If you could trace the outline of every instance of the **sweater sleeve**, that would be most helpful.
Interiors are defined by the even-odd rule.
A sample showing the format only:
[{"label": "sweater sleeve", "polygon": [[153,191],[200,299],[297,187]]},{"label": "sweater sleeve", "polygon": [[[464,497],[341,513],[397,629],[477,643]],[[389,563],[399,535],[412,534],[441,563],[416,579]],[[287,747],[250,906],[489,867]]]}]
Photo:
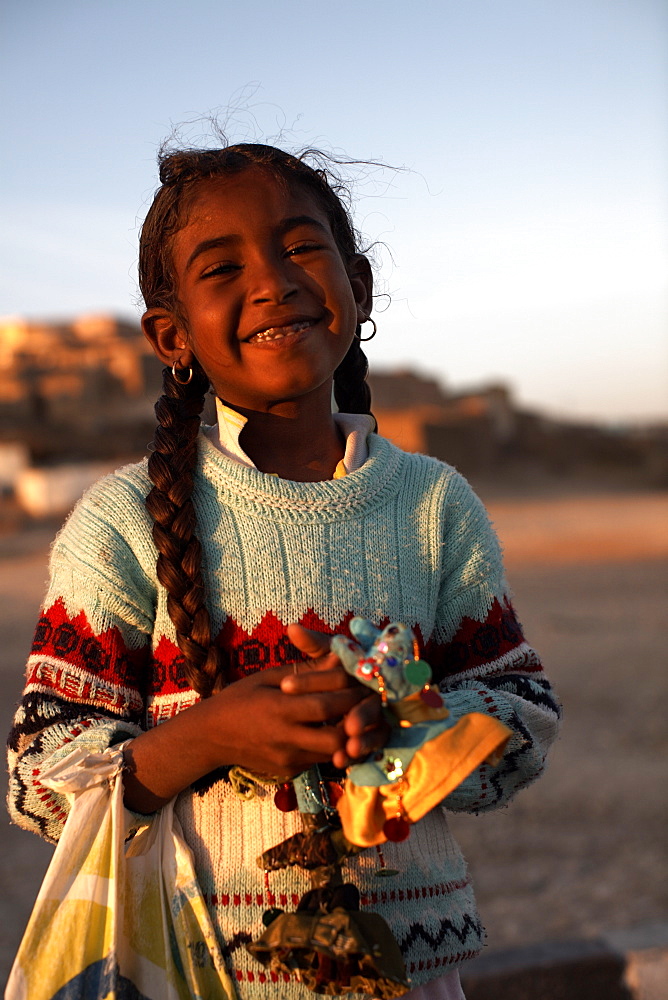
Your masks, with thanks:
[{"label": "sweater sleeve", "polygon": [[95,752],[139,734],[142,727],[147,666],[150,658],[155,585],[148,576],[127,537],[114,523],[130,524],[134,537],[150,539],[143,521],[143,505],[126,482],[111,476],[97,484],[78,504],[54,543],[50,561],[50,580],[27,665],[25,687],[8,740],[9,776],[8,808],[13,821],[55,843],[67,817],[67,800],[41,784],[40,775],[48,758],[50,765],[80,745]]},{"label": "sweater sleeve", "polygon": [[548,749],[556,737],[561,711],[536,652],[528,645],[512,605],[504,576],[500,546],[481,502],[459,476],[447,496],[444,539],[443,568],[438,607],[437,631],[425,651],[454,720],[470,712],[481,712],[496,717],[514,732],[499,765],[482,764],[442,804],[451,810],[478,812],[504,805],[520,789],[542,774]]}]

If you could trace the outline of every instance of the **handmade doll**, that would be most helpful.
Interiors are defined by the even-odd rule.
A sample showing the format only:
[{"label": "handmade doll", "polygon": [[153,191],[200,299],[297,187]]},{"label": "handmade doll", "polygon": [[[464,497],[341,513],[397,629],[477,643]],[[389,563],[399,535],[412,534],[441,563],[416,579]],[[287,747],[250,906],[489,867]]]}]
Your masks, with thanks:
[{"label": "handmade doll", "polygon": [[304,830],[262,854],[257,863],[267,872],[291,866],[301,867],[311,875],[311,888],[301,899],[294,914],[271,908],[265,915],[266,931],[247,948],[264,965],[278,972],[297,972],[306,986],[316,992],[331,995],[353,991],[372,993],[384,998],[398,997],[409,989],[402,957],[387,924],[379,915],[360,911],[358,889],[343,880],[341,865],[345,858],[388,840],[397,842],[408,838],[411,824],[418,821],[484,761],[497,764],[512,733],[505,725],[487,715],[472,712],[454,722],[438,690],[430,686],[431,668],[420,658],[413,632],[403,624],[391,623],[381,631],[363,618],[352,618],[350,629],[357,642],[335,635],[330,644],[349,674],[380,693],[391,728],[386,748],[349,768],[344,788],[323,780],[318,769],[313,767],[276,793],[278,808],[299,808]]}]

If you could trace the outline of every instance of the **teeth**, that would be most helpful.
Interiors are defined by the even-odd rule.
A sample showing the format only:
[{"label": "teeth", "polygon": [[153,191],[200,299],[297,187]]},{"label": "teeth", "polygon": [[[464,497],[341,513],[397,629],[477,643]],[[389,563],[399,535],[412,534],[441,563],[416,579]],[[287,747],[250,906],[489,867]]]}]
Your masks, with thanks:
[{"label": "teeth", "polygon": [[301,321],[296,323],[285,326],[277,327],[271,327],[252,336],[249,340],[254,342],[261,341],[273,341],[285,338],[290,334],[299,332],[307,328],[311,325],[311,321]]}]

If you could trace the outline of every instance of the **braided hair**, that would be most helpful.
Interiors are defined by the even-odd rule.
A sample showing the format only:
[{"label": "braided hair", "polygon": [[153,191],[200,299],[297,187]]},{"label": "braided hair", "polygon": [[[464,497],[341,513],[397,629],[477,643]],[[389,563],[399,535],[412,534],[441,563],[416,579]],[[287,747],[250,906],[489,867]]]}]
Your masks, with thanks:
[{"label": "braided hair", "polygon": [[[195,360],[190,381],[186,385],[174,377],[171,368],[163,369],[163,393],[156,405],[157,426],[147,468],[153,486],[145,503],[153,522],[153,537],[158,551],[157,576],[168,595],[168,612],[174,624],[188,682],[205,699],[224,681],[223,653],[213,641],[201,569],[201,548],[192,496],[200,420],[208,385],[207,376]],[[139,284],[147,310],[156,307],[168,310],[185,323],[180,307],[171,251],[174,236],[183,226],[198,183],[212,177],[235,175],[253,165],[269,169],[278,182],[290,186],[300,184],[315,196],[325,213],[344,263],[348,266],[360,251],[360,238],[351,221],[346,187],[323,166],[327,159],[316,150],[306,150],[300,158],[269,145],[239,144],[220,149],[162,152],[159,157],[160,185],[141,229],[139,249]],[[356,336],[334,375],[334,396],[341,412],[370,413],[371,397],[366,378],[369,364]],[[313,158],[318,166],[312,168],[303,157]]]}]

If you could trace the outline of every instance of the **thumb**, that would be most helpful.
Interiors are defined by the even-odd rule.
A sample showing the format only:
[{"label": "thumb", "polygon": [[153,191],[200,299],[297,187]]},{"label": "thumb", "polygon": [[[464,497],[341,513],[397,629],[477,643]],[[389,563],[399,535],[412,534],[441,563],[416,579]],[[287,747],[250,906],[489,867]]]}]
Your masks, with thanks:
[{"label": "thumb", "polygon": [[291,642],[296,646],[298,650],[306,655],[310,658],[318,658],[327,655],[330,651],[330,643],[331,637],[322,633],[309,629],[297,624],[291,624],[287,626],[287,634]]}]

